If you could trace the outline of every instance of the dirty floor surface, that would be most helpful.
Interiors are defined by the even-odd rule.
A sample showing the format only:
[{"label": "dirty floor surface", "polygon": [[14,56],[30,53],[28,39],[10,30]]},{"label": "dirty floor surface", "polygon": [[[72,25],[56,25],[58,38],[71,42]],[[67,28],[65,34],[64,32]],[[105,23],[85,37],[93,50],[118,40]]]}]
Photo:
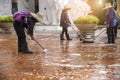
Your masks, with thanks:
[{"label": "dirty floor surface", "polygon": [[27,36],[28,46],[29,44],[29,49],[33,51],[35,53],[31,54],[17,53],[17,38],[15,33],[9,34],[0,34],[0,80],[120,80],[120,39],[119,35],[116,40],[116,44],[112,45],[108,45],[104,43],[106,39],[106,34],[96,39],[94,43],[82,43],[79,39],[79,38],[72,36],[73,41],[60,41],[59,38],[59,34],[54,34],[54,32],[49,32],[51,33],[46,34],[43,32],[35,32],[35,37],[39,43],[45,47],[48,51],[47,53],[43,53],[41,48],[35,43],[37,42],[32,41],[29,36]]}]

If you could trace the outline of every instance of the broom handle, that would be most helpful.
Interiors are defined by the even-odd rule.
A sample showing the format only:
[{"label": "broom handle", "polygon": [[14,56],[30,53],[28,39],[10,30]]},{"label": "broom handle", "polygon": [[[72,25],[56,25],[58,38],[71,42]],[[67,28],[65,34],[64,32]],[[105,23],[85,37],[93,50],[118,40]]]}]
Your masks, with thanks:
[{"label": "broom handle", "polygon": [[44,51],[44,48],[38,41],[34,39],[34,40]]},{"label": "broom handle", "polygon": [[[44,47],[35,39],[34,40],[44,51]],[[29,24],[27,23],[28,28],[29,28]],[[28,31],[26,30],[25,30],[26,32]]]},{"label": "broom handle", "polygon": [[97,35],[95,36],[94,40],[102,34],[102,33],[106,31],[106,27],[104,30]]}]

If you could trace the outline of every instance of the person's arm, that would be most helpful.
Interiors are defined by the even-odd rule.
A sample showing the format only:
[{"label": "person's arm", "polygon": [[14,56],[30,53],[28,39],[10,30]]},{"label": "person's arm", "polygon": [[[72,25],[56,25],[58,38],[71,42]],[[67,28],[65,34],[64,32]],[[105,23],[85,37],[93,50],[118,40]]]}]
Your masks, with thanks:
[{"label": "person's arm", "polygon": [[106,26],[109,27],[113,19],[113,11],[111,9],[107,15],[106,13]]},{"label": "person's arm", "polygon": [[34,18],[30,17],[28,17],[28,23],[27,21],[28,28],[27,26],[28,35],[30,35],[31,39],[34,40],[33,31],[34,27],[36,22]]},{"label": "person's arm", "polygon": [[115,26],[117,21],[116,16],[115,10],[113,9],[111,9],[110,14],[109,18],[110,17],[109,25],[111,26]]},{"label": "person's arm", "polygon": [[66,23],[65,12],[63,11],[61,15],[61,19],[63,23]]},{"label": "person's arm", "polygon": [[71,24],[70,19],[69,21],[69,17],[67,11],[66,11],[64,15],[65,17],[64,16],[66,23],[67,24]]},{"label": "person's arm", "polygon": [[32,40],[35,40],[34,36],[30,36]]}]

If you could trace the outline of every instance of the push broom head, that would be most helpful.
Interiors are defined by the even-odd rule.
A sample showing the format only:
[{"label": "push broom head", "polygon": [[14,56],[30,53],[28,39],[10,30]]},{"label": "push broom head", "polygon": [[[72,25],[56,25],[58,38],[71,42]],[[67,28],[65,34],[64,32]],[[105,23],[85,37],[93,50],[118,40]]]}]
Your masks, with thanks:
[{"label": "push broom head", "polygon": [[47,53],[48,51],[49,50],[45,49],[44,48],[43,53]]}]

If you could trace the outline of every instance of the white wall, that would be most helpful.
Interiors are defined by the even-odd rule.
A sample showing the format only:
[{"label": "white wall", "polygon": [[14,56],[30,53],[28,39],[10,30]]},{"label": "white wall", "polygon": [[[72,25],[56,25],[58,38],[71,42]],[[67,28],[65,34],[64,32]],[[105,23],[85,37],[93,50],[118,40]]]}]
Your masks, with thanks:
[{"label": "white wall", "polygon": [[18,2],[18,11],[22,11],[33,12],[35,11],[35,4],[34,0],[17,0]]},{"label": "white wall", "polygon": [[12,13],[12,7],[11,0],[0,0],[0,15],[11,15]]},{"label": "white wall", "polygon": [[39,11],[45,14],[47,19],[48,19],[49,25],[59,25],[59,22],[60,18],[59,20],[62,8],[62,5],[58,2],[61,0],[39,0]]}]

